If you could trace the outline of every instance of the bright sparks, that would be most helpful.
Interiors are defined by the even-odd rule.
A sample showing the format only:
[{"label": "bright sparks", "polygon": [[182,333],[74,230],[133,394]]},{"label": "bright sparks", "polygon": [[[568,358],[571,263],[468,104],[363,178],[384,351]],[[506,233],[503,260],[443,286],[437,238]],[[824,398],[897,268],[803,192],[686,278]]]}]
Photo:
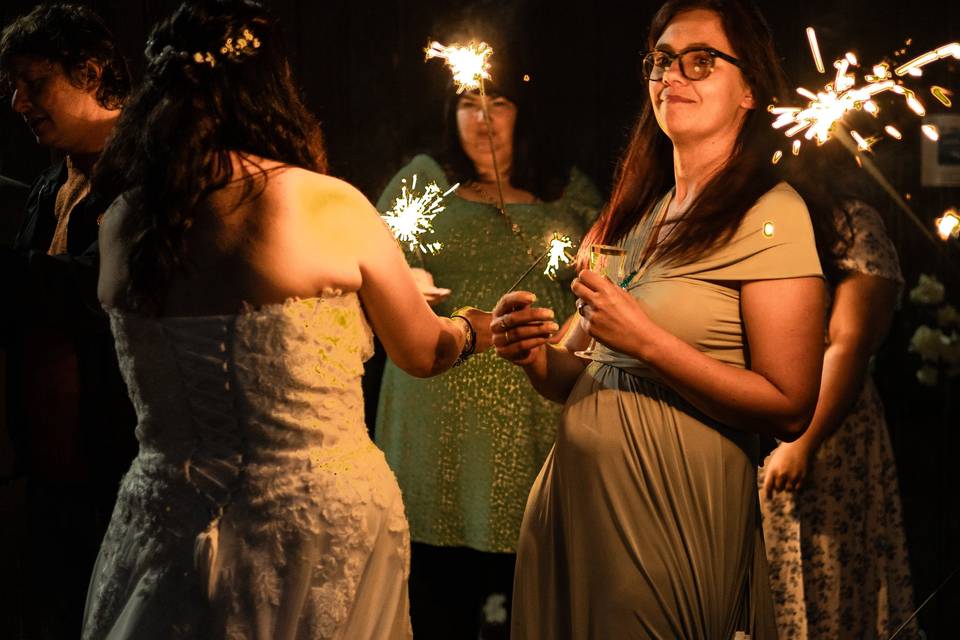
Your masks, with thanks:
[{"label": "bright sparks", "polygon": [[555,232],[552,237],[548,251],[547,264],[543,274],[554,280],[561,265],[567,265],[572,262],[573,256],[566,251],[572,249],[574,245],[570,238]]},{"label": "bright sparks", "polygon": [[902,140],[902,133],[895,127],[891,125],[887,125],[884,129],[885,132],[892,137],[897,140]]},{"label": "bright sparks", "polygon": [[806,28],[806,32],[809,43],[816,67],[819,73],[825,73],[825,68],[822,59],[815,30],[811,27]]},{"label": "bright sparks", "polygon": [[442,193],[436,183],[429,183],[420,195],[416,194],[417,175],[413,174],[409,188],[406,179],[402,180],[401,195],[395,199],[394,207],[381,216],[397,240],[411,251],[415,251],[433,254],[442,249],[442,242],[424,242],[421,236],[435,233],[432,227],[433,219],[445,209],[441,201],[459,186],[459,183]]},{"label": "bright sparks", "polygon": [[936,219],[937,232],[939,237],[945,241],[952,237],[956,238],[960,236],[960,217],[955,210],[951,209],[943,213],[942,217]]},{"label": "bright sparks", "polygon": [[914,70],[919,71],[923,66],[944,58],[950,56],[960,60],[960,43],[954,42],[925,53],[902,65],[895,70],[896,75],[901,77],[907,74],[915,75]]},{"label": "bright sparks", "polygon": [[[906,106],[916,115],[922,117],[928,112],[915,92],[899,83],[898,77],[921,75],[921,67],[949,56],[960,59],[960,43],[951,43],[917,57],[892,71],[886,62],[871,66],[871,72],[863,75],[864,82],[859,82],[856,73],[859,63],[857,56],[849,52],[832,64],[836,71],[833,80],[815,92],[801,86],[796,92],[809,101],[803,107],[772,106],[768,109],[775,117],[773,128],[784,131],[785,137],[792,138],[802,133],[804,138],[822,144],[831,138],[833,127],[851,111],[863,111],[877,118],[881,109],[873,97],[880,93],[891,92],[902,97]],[[818,71],[825,72],[814,29],[807,27],[807,34]],[[850,133],[861,150],[868,150],[880,137],[863,137],[854,131]],[[944,106],[950,106],[950,91],[936,86],[931,88],[931,92]],[[922,130],[927,137],[935,140],[938,133],[932,125],[923,125]],[[883,129],[888,135],[898,140],[903,136],[895,127],[887,125]],[[798,150],[798,138],[793,141],[794,153]]]},{"label": "bright sparks", "polygon": [[935,142],[939,140],[939,131],[935,125],[926,124],[921,126],[921,130],[926,137]]},{"label": "bright sparks", "polygon": [[948,108],[952,107],[952,102],[950,98],[953,94],[953,92],[943,87],[935,85],[930,88],[931,94],[943,105]]},{"label": "bright sparks", "polygon": [[490,64],[488,60],[493,53],[493,49],[484,42],[476,43],[472,42],[465,46],[455,44],[447,46],[433,40],[425,49],[426,59],[439,58],[443,60],[451,70],[458,94],[479,89],[483,80],[491,79],[489,72]]},{"label": "bright sparks", "polygon": [[874,140],[864,139],[858,132],[854,130],[850,130],[850,134],[852,138],[856,141],[859,149],[865,151],[869,151],[874,141]]}]

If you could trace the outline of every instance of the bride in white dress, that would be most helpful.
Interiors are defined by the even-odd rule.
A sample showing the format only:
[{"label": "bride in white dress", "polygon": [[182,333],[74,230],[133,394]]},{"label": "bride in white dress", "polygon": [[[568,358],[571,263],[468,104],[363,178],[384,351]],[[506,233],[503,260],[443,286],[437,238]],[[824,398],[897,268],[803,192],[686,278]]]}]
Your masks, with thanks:
[{"label": "bride in white dress", "polygon": [[[408,638],[408,530],[397,482],[365,430],[360,382],[363,362],[372,352],[372,326],[393,362],[416,376],[436,375],[472,351],[490,346],[489,315],[471,308],[456,318],[438,318],[424,301],[397,245],[368,201],[348,184],[322,174],[325,164],[318,128],[294,90],[275,25],[258,5],[237,0],[185,6],[152,33],[145,82],[128,104],[99,170],[95,187],[123,193],[101,222],[99,297],[111,320],[121,367],[137,412],[140,451],[122,483],[114,514],[91,579],[82,636],[93,639],[216,638],[339,638],[347,640]],[[532,345],[546,340],[554,324],[524,329]]]}]

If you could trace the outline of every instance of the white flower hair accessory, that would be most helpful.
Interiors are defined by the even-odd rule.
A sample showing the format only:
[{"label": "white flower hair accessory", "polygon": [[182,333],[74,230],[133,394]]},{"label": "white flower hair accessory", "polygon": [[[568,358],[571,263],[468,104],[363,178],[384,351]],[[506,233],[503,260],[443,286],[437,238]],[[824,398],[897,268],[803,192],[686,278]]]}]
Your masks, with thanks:
[{"label": "white flower hair accessory", "polygon": [[[215,68],[219,62],[224,60],[239,61],[246,57],[254,55],[261,46],[261,41],[248,27],[244,27],[239,37],[227,36],[217,54],[210,51],[199,51],[191,52],[176,49],[171,45],[165,45],[161,51],[150,59],[151,65],[161,66],[168,60],[174,57],[186,62],[190,62]],[[154,43],[150,40],[146,51],[150,51]]]}]

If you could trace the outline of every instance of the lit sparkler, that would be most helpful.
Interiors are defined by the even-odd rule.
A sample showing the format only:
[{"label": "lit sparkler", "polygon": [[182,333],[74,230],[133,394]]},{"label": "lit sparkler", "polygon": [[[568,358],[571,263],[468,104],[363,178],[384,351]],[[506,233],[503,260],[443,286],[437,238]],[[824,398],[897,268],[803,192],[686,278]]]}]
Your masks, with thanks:
[{"label": "lit sparkler", "polygon": [[406,179],[402,179],[401,194],[396,199],[392,208],[381,216],[399,243],[407,246],[410,251],[415,251],[422,259],[422,253],[434,254],[442,248],[442,242],[425,242],[422,236],[435,233],[432,226],[434,218],[445,209],[442,199],[458,188],[459,182],[443,193],[435,183],[428,183],[421,194],[416,194],[417,175],[413,174],[409,188]]},{"label": "lit sparkler", "polygon": [[505,293],[509,293],[515,290],[540,262],[549,257],[547,266],[542,273],[551,279],[555,279],[561,264],[566,265],[571,263],[574,256],[567,253],[567,249],[572,249],[574,244],[569,237],[554,231],[545,251],[528,267]]},{"label": "lit sparkler", "polygon": [[943,213],[942,217],[936,219],[935,223],[937,228],[937,233],[940,238],[945,241],[952,237],[956,239],[960,237],[960,216],[955,209],[950,209]]},{"label": "lit sparkler", "polygon": [[[771,106],[768,110],[776,116],[772,127],[783,130],[789,139],[802,133],[807,140],[815,140],[821,144],[829,140],[836,124],[852,111],[864,111],[877,118],[880,109],[873,97],[887,91],[902,96],[907,107],[920,117],[926,115],[926,108],[914,91],[903,86],[897,78],[907,75],[920,76],[922,67],[949,56],[960,59],[960,43],[955,42],[921,55],[891,71],[889,64],[881,63],[873,66],[871,72],[864,75],[865,84],[859,84],[854,69],[860,66],[856,56],[849,52],[833,63],[836,73],[832,81],[816,92],[800,87],[797,92],[809,101],[805,107]],[[808,28],[807,33],[817,70],[823,73],[823,64],[813,28]],[[851,131],[861,150],[868,150],[879,138],[865,138]],[[940,102],[948,106],[950,92],[939,86],[930,90]],[[892,137],[899,140],[903,137],[893,126],[886,126],[885,131]],[[937,132],[926,124],[922,131],[932,139]]]},{"label": "lit sparkler", "polygon": [[442,58],[452,71],[458,94],[468,91],[479,91],[481,108],[484,119],[498,193],[498,209],[505,215],[505,203],[502,186],[502,180],[494,145],[492,126],[485,91],[484,80],[491,79],[489,72],[490,64],[488,60],[493,53],[493,49],[483,41],[478,44],[472,42],[465,46],[455,44],[447,46],[432,40],[425,50],[426,60],[433,58]]},{"label": "lit sparkler", "polygon": [[570,264],[574,258],[566,250],[573,248],[573,241],[568,237],[555,232],[552,237],[549,247],[547,251],[548,255],[547,265],[543,273],[551,279],[555,279],[561,264],[566,265]]},{"label": "lit sparkler", "polygon": [[426,59],[438,58],[443,59],[452,72],[454,81],[457,85],[457,93],[480,90],[483,80],[491,78],[489,72],[490,64],[488,60],[494,51],[485,42],[471,43],[465,46],[455,45],[446,46],[436,41],[432,41],[425,49]]}]

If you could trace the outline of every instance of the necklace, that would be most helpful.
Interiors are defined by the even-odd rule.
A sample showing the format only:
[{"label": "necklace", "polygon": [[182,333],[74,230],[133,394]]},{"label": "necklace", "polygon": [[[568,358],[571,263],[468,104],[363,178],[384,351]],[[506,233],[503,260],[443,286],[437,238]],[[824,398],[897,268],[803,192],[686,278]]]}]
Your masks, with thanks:
[{"label": "necklace", "polygon": [[[484,203],[490,204],[496,208],[500,216],[507,224],[513,234],[521,241],[525,248],[528,256],[533,257],[534,251],[530,246],[519,225],[510,216],[504,207],[499,206],[499,199],[492,194],[480,183],[476,181],[470,181],[465,185],[472,191],[481,197]],[[533,196],[529,203],[518,203],[521,204],[533,204],[538,200]]]}]

